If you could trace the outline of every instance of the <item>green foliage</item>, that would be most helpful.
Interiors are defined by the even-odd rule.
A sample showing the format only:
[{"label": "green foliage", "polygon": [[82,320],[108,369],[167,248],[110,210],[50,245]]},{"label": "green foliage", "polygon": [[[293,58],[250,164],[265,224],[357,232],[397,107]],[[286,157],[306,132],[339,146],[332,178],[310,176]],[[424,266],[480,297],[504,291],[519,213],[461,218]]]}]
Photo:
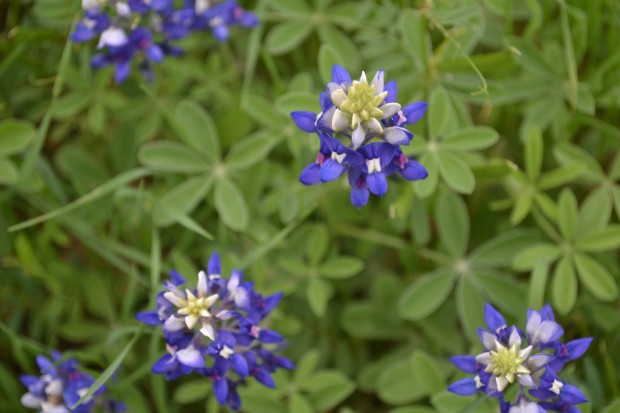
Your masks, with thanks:
[{"label": "green foliage", "polygon": [[[3,279],[0,290],[0,401],[3,411],[21,412],[19,375],[35,373],[34,355],[58,349],[72,353],[134,413],[220,412],[209,383],[197,376],[170,383],[150,373],[150,366],[165,350],[160,336],[140,330],[133,314],[148,308],[170,267],[189,275],[202,268],[209,253],[219,250],[226,268],[240,267],[263,293],[284,292],[285,297],[269,323],[290,341],[283,353],[297,363],[297,370],[275,374],[275,391],[255,384],[241,388],[244,413],[491,413],[497,411],[496,399],[458,396],[445,391],[447,384],[461,377],[446,358],[480,348],[475,329],[484,326],[483,302],[497,306],[511,322],[521,322],[526,310],[551,302],[568,339],[591,336],[595,343],[566,379],[584,390],[592,401],[581,410],[608,413],[620,411],[619,301],[620,197],[620,104],[619,6],[615,1],[593,0],[588,2],[484,1],[261,0],[243,5],[258,12],[263,23],[252,31],[233,30],[228,45],[198,37],[182,42],[187,54],[156,66],[154,83],[146,85],[136,71],[124,85],[114,85],[111,69],[91,70],[92,47],[65,42],[80,3],[70,0],[15,1],[3,11],[0,74],[0,258]],[[413,183],[392,176],[389,192],[358,211],[351,205],[344,180],[307,188],[297,181],[301,170],[315,159],[319,139],[296,129],[288,113],[294,110],[320,111],[319,96],[336,62],[355,76],[385,68],[387,80],[397,80],[400,102],[428,101],[427,114],[410,128],[416,136],[404,153],[427,167],[429,178]]]}]

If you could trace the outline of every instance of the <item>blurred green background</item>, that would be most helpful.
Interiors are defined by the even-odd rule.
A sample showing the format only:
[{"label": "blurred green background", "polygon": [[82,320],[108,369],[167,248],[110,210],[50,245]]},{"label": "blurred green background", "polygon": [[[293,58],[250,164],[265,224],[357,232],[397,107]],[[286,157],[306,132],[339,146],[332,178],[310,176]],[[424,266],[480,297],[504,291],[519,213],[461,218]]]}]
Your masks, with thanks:
[{"label": "blurred green background", "polygon": [[[620,4],[617,0],[483,0],[409,1],[265,0],[240,2],[260,16],[262,24],[250,31],[235,29],[228,44],[218,44],[208,33],[195,33],[179,44],[188,52],[157,67],[155,81],[145,85],[136,69],[125,85],[115,85],[111,68],[93,72],[88,64],[95,45],[66,43],[73,24],[82,14],[79,0],[10,0],[0,2],[0,203],[0,411],[22,413],[20,374],[36,373],[35,354],[56,349],[72,353],[95,376],[113,362],[137,332],[136,312],[146,310],[170,267],[191,278],[214,250],[222,254],[225,272],[241,267],[262,293],[285,291],[285,298],[272,318],[272,327],[290,340],[286,355],[299,364],[296,372],[278,374],[276,391],[253,386],[242,391],[244,413],[460,413],[476,399],[447,393],[446,385],[460,376],[447,357],[482,349],[474,330],[483,325],[483,302],[493,303],[511,322],[523,324],[527,308],[551,302],[566,330],[565,340],[592,335],[595,341],[585,357],[569,366],[562,377],[582,388],[591,400],[582,412],[620,412],[620,319],[618,293],[620,226]],[[304,166],[314,160],[319,140],[296,129],[288,114],[294,110],[319,110],[319,98],[335,62],[355,76],[382,68],[399,86],[399,102],[429,101],[428,114],[411,129],[416,136],[408,149],[430,172],[426,181],[412,183],[392,177],[388,194],[357,211],[350,203],[346,180],[304,188],[296,179]],[[144,330],[109,386],[113,395],[127,403],[131,412],[219,412],[206,379],[197,376],[170,383],[150,374],[150,366],[164,350],[159,330]],[[498,412],[497,404],[487,399],[475,412]]]}]

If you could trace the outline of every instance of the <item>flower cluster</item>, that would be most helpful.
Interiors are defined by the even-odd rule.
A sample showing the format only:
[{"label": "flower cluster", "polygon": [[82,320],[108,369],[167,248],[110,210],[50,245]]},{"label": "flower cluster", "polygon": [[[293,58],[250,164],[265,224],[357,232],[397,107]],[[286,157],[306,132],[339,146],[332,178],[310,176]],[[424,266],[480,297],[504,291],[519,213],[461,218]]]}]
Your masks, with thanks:
[{"label": "flower cluster", "polygon": [[[481,328],[478,333],[483,344],[487,351],[476,356],[457,356],[450,359],[454,365],[462,371],[475,375],[475,377],[462,379],[452,384],[447,390],[460,395],[472,395],[479,391],[499,399],[501,413],[544,413],[548,411],[576,413],[581,411],[573,405],[588,402],[584,395],[578,388],[563,381],[558,375],[566,363],[582,356],[591,344],[592,338],[576,339],[565,344],[559,341],[564,332],[561,326],[555,322],[555,316],[549,305],[544,306],[540,311],[528,310],[526,328],[525,332],[514,326],[508,327],[504,318],[492,305],[485,304],[485,319],[490,332]],[[511,383],[518,383],[519,389],[515,402],[509,402],[504,399],[504,392]]]},{"label": "flower cluster", "polygon": [[293,362],[272,352],[285,346],[281,335],[261,325],[263,321],[282,299],[282,292],[265,297],[254,291],[252,282],[243,282],[241,271],[233,270],[229,279],[222,279],[219,255],[215,253],[210,257],[207,272],[199,271],[196,288],[190,289],[181,275],[171,270],[171,279],[164,284],[167,290],[157,296],[157,311],[138,313],[137,318],[148,325],[161,325],[166,343],[167,353],[152,365],[152,371],[171,380],[186,374],[197,373],[211,380],[216,400],[235,410],[239,409],[241,404],[237,387],[251,378],[270,388],[276,387],[271,375],[277,368],[294,369]]},{"label": "flower cluster", "polygon": [[259,21],[253,13],[246,11],[237,4],[235,0],[185,0],[181,8],[175,7],[173,0],[81,0],[86,15],[77,25],[70,38],[75,42],[86,42],[99,37],[97,48],[103,52],[92,57],[91,65],[96,68],[111,65],[115,65],[115,78],[118,84],[123,82],[130,73],[132,60],[136,57],[141,59],[139,68],[149,82],[153,78],[152,63],[159,63],[167,56],[179,56],[183,51],[171,43],[183,38],[193,31],[210,30],[217,40],[226,41],[229,36],[229,27],[238,25],[249,28],[255,26]]},{"label": "flower cluster", "polygon": [[310,133],[316,133],[320,141],[320,148],[315,161],[306,167],[302,172],[299,179],[304,185],[312,185],[335,180],[347,171],[351,191],[351,203],[358,208],[367,204],[370,193],[382,197],[388,190],[387,176],[397,173],[411,181],[423,179],[427,176],[427,171],[423,166],[403,153],[400,146],[409,144],[414,135],[403,127],[418,121],[423,115],[427,106],[426,102],[418,102],[402,107],[397,101],[397,86],[395,81],[384,82],[384,72],[380,69],[369,84],[364,71],[359,80],[352,80],[348,72],[337,64],[332,71],[332,82],[327,84],[327,90],[321,93],[320,101],[322,112],[318,114],[304,111],[291,112],[291,117],[300,130]]},{"label": "flower cluster", "polygon": [[61,353],[53,352],[51,360],[43,356],[37,356],[37,363],[43,376],[24,375],[20,377],[21,382],[27,387],[28,393],[24,394],[21,399],[22,404],[28,408],[35,408],[44,413],[90,413],[96,405],[102,405],[104,411],[110,413],[117,413],[126,411],[124,404],[115,400],[105,398],[104,394],[106,390],[105,386],[100,387],[90,399],[71,410],[71,406],[75,405],[95,381],[92,377],[79,370],[78,362],[70,358],[63,361]]}]

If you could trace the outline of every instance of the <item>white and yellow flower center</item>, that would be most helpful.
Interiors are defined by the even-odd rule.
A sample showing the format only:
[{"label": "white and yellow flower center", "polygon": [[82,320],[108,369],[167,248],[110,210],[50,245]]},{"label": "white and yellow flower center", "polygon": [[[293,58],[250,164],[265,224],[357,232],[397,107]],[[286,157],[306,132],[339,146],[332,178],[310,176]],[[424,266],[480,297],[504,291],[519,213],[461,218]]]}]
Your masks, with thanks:
[{"label": "white and yellow flower center", "polygon": [[351,129],[356,129],[359,124],[367,122],[372,119],[381,120],[384,116],[384,112],[379,107],[383,102],[387,96],[387,91],[375,95],[375,85],[368,82],[364,73],[359,81],[355,80],[348,88],[347,92],[343,89],[338,89],[332,93],[331,98],[335,106],[343,112],[351,116]]},{"label": "white and yellow flower center", "polygon": [[[490,362],[486,367],[485,371],[492,374],[502,380],[498,380],[498,384],[505,383],[504,386],[508,383],[513,383],[517,375],[524,374],[530,374],[530,370],[523,364],[532,349],[529,347],[523,350],[520,349],[519,345],[515,343],[509,348],[504,346],[500,343],[496,341],[496,351],[490,351]],[[502,392],[503,388],[498,389]]]},{"label": "white and yellow flower center", "polygon": [[192,329],[200,319],[211,318],[212,316],[209,310],[213,304],[217,301],[219,295],[215,294],[207,297],[203,294],[199,294],[196,297],[191,291],[186,290],[184,299],[172,292],[166,292],[164,295],[165,298],[179,308],[177,312],[180,316],[185,316],[185,322],[188,328]]}]

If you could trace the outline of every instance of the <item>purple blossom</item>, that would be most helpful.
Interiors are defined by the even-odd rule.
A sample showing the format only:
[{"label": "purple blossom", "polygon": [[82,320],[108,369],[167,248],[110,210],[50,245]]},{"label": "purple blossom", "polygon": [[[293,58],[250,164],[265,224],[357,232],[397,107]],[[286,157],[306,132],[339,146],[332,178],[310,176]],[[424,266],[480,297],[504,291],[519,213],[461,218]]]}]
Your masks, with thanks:
[{"label": "purple blossom", "polygon": [[197,284],[191,287],[182,276],[171,270],[170,279],[163,284],[166,289],[156,297],[157,310],[138,313],[136,318],[146,324],[162,326],[167,351],[152,367],[153,373],[165,375],[168,380],[195,373],[204,376],[211,382],[215,396],[219,403],[228,405],[232,409],[239,409],[241,403],[236,387],[252,378],[269,387],[274,386],[271,374],[278,368],[293,369],[295,365],[287,359],[274,353],[285,345],[283,336],[265,326],[264,321],[282,298],[282,293],[277,293],[266,297],[255,291],[253,282],[244,281],[242,272],[234,269],[228,279],[222,279],[220,257],[215,252],[209,259],[206,271],[199,271]]},{"label": "purple blossom", "polygon": [[[574,360],[584,354],[591,342],[591,338],[573,340],[565,345],[560,340],[565,331],[555,320],[554,313],[549,305],[544,306],[540,311],[528,310],[526,328],[524,332],[515,326],[508,326],[504,317],[493,307],[487,303],[485,307],[485,319],[488,329],[479,329],[478,334],[486,351],[476,356],[464,355],[451,358],[452,363],[463,372],[474,375],[474,377],[462,379],[452,384],[447,390],[466,397],[481,391],[500,400],[500,410],[504,413],[543,413],[547,411],[572,412],[580,411],[574,405],[589,401],[578,388],[562,380],[558,375],[566,362]],[[518,386],[518,392],[514,403],[504,400],[504,391],[512,385]]]}]

